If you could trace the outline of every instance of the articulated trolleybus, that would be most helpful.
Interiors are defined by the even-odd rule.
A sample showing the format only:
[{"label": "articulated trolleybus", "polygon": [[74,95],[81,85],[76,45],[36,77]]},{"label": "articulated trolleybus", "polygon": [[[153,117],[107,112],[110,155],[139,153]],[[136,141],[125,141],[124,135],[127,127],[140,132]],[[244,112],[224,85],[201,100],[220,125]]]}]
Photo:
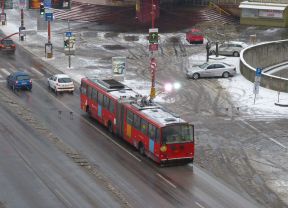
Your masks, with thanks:
[{"label": "articulated trolleybus", "polygon": [[186,122],[180,118],[167,111],[161,106],[146,99],[139,94],[123,84],[113,79],[107,79],[103,80],[97,79],[83,78],[81,81],[80,93],[81,105],[81,109],[102,124],[107,127],[110,132],[116,134],[137,148],[141,155],[145,155],[157,162],[161,164],[178,162],[185,163],[193,162],[194,154],[194,126]]}]

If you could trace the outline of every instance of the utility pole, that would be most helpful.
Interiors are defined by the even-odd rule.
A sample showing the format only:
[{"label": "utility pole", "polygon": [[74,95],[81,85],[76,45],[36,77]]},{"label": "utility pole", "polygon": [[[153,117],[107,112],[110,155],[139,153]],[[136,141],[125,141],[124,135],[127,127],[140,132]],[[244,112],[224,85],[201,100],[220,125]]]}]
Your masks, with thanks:
[{"label": "utility pole", "polygon": [[21,7],[20,13],[21,21],[19,29],[19,37],[20,41],[24,41],[25,34],[24,31],[26,29],[24,25],[24,14],[25,0],[21,0],[19,1],[20,5],[20,9]]},{"label": "utility pole", "polygon": [[4,12],[5,4],[5,0],[2,0],[2,11],[0,17],[0,18],[2,25],[5,25],[6,23],[6,13]]},{"label": "utility pole", "polygon": [[[68,38],[68,48],[69,52],[68,59],[68,67],[71,68],[71,56],[70,51],[71,53],[70,44],[70,35]],[[70,22],[68,18],[68,30],[70,33]]]},{"label": "utility pole", "polygon": [[[151,72],[151,82],[150,99],[153,100],[156,96],[155,82],[156,74],[156,66],[157,68],[156,60],[153,56],[153,51],[156,50],[158,50],[158,28],[156,33],[155,29],[154,31],[155,21],[155,15],[156,5],[154,5],[154,1],[152,0],[151,14],[152,16],[151,21],[152,19],[152,29],[150,29],[149,33],[149,42],[153,44],[148,45],[151,52],[150,68]],[[157,37],[157,44],[155,44],[155,40]],[[153,32],[150,33],[150,30],[151,31]],[[157,46],[157,49],[156,48],[155,46]]]}]

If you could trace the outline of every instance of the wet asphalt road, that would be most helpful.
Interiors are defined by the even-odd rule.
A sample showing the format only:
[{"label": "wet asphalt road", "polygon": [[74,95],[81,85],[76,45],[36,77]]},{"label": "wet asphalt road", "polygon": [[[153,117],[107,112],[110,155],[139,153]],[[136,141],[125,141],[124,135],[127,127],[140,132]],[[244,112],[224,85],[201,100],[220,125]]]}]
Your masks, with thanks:
[{"label": "wet asphalt road", "polygon": [[[106,130],[81,112],[79,106],[79,95],[77,91],[73,94],[61,94],[57,96],[48,90],[46,80],[49,75],[44,68],[19,49],[14,57],[0,58],[1,67],[13,72],[20,67],[29,71],[33,78],[33,92],[18,92],[14,93],[7,88],[5,82],[0,82],[1,98],[1,150],[1,178],[0,201],[8,207],[33,207],[145,207],[237,207],[258,207],[247,194],[243,196],[237,191],[203,171],[200,167],[185,166],[161,168],[146,158],[142,158],[132,147],[119,139],[109,135]],[[33,67],[39,69],[39,73],[31,69]]]}]

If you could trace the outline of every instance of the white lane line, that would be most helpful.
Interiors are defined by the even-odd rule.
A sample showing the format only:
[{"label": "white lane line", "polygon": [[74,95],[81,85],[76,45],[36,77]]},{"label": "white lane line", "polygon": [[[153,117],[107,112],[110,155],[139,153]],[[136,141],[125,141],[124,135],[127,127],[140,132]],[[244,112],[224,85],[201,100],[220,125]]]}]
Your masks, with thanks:
[{"label": "white lane line", "polygon": [[282,148],[287,149],[287,147],[281,143],[276,140],[272,138],[267,138],[270,140],[282,147]]},{"label": "white lane line", "polygon": [[33,67],[29,68],[34,72],[40,75],[40,76],[44,76],[44,74],[40,72],[36,69]]},{"label": "white lane line", "polygon": [[205,208],[205,207],[196,201],[195,204],[201,208]]},{"label": "white lane line", "polygon": [[[111,137],[92,124],[88,121],[83,118],[83,117],[78,114],[79,113],[74,112],[74,114],[80,118],[80,120],[84,120],[82,121],[84,122],[90,126],[95,129],[101,134],[105,137],[110,141],[116,145],[131,156],[139,162],[141,162],[141,159],[140,159],[134,155],[122,146],[114,141]],[[65,107],[71,112],[73,112],[73,110],[69,108],[66,104],[56,98],[49,93],[48,94],[49,96],[54,99]],[[35,81],[34,84],[38,85],[38,87],[44,91],[44,88],[37,83]]]},{"label": "white lane line", "polygon": [[8,61],[8,65],[12,68],[14,69],[16,67],[14,66],[10,63]]},{"label": "white lane line", "polygon": [[0,69],[4,74],[9,75],[10,75],[10,72],[5,69],[6,68],[2,68]]},{"label": "white lane line", "polygon": [[166,182],[171,186],[176,189],[177,187],[171,182],[162,176],[161,174],[157,173],[156,175],[162,179]]},{"label": "white lane line", "polygon": [[66,204],[67,205],[70,207],[72,207],[72,205],[69,201],[65,199],[63,195],[56,189],[54,189],[55,193],[59,196],[58,197],[62,198],[60,199],[63,200]]},{"label": "white lane line", "polygon": [[245,121],[241,119],[240,121],[241,121],[245,124],[249,126],[251,128],[259,133],[262,132],[256,128],[252,125]]},{"label": "white lane line", "polygon": [[[281,143],[274,139],[268,136],[267,134],[263,133],[261,134],[263,135],[271,141],[278,145],[287,150],[287,147]],[[259,133],[262,131],[259,130],[258,129],[247,122],[241,119],[240,121],[241,121],[253,129]]]}]

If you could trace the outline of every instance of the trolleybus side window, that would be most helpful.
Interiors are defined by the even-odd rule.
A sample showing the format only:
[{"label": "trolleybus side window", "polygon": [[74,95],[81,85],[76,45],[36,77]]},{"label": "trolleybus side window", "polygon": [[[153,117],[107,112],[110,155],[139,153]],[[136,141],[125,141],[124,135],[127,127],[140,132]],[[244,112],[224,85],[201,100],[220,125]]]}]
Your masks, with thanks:
[{"label": "trolleybus side window", "polygon": [[91,100],[92,88],[91,86],[87,86],[87,94],[88,98],[90,98]]},{"label": "trolleybus side window", "polygon": [[99,105],[103,105],[103,93],[102,95],[99,91],[98,94],[98,103]]},{"label": "trolleybus side window", "polygon": [[110,99],[106,96],[104,94],[104,98],[103,107],[107,109],[109,108],[109,101]]},{"label": "trolleybus side window", "polygon": [[[96,89],[93,89],[92,92],[92,98],[94,102],[97,102],[97,95],[98,93]],[[88,89],[89,89],[89,88],[88,87]]]},{"label": "trolleybus side window", "polygon": [[82,81],[81,86],[80,90],[81,88],[81,92],[82,94],[86,94],[86,92],[87,84],[83,82]]},{"label": "trolleybus side window", "polygon": [[148,133],[149,138],[154,139],[156,138],[156,127],[151,124],[149,124]]},{"label": "trolleybus side window", "polygon": [[114,101],[111,99],[109,103],[109,111],[112,113],[114,113]]},{"label": "trolleybus side window", "polygon": [[137,130],[140,130],[140,121],[141,121],[139,116],[135,114],[134,115],[134,119],[133,122],[134,120],[133,125]]},{"label": "trolleybus side window", "polygon": [[133,113],[132,112],[128,110],[127,113],[127,120],[126,120],[129,125],[132,125],[133,123]]},{"label": "trolleybus side window", "polygon": [[146,135],[147,135],[148,123],[146,120],[142,119],[141,120],[141,132]]}]

